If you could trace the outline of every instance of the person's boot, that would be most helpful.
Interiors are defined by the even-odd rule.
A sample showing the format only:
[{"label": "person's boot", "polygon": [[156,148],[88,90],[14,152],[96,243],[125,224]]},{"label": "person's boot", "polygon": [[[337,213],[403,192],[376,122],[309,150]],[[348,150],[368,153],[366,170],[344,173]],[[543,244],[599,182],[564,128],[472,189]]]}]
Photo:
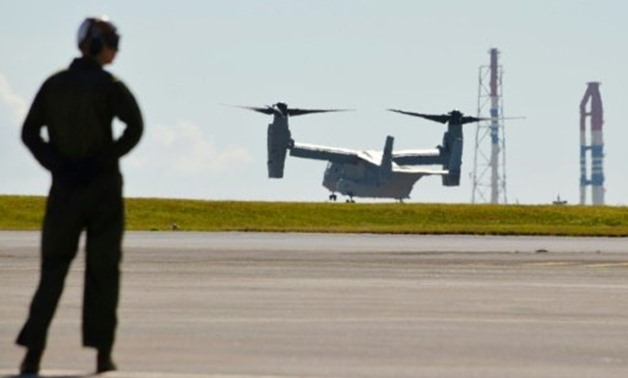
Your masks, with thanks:
[{"label": "person's boot", "polygon": [[99,348],[97,355],[97,364],[96,373],[98,374],[110,371],[118,370],[112,358],[112,352],[111,348]]},{"label": "person's boot", "polygon": [[29,347],[23,360],[20,366],[20,375],[24,376],[31,375],[38,375],[40,368],[40,364],[43,353],[43,348],[37,348]]}]

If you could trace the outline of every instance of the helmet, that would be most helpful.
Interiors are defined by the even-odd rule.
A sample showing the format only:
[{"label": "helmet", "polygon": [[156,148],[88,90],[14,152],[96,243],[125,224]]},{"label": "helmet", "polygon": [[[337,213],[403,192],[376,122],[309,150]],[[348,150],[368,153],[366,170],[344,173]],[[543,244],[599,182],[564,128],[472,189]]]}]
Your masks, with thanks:
[{"label": "helmet", "polygon": [[91,17],[84,20],[79,29],[77,37],[78,47],[82,53],[90,56],[97,55],[101,52],[104,46],[117,50],[119,42],[120,36],[117,32],[116,27],[104,16],[102,17]]}]

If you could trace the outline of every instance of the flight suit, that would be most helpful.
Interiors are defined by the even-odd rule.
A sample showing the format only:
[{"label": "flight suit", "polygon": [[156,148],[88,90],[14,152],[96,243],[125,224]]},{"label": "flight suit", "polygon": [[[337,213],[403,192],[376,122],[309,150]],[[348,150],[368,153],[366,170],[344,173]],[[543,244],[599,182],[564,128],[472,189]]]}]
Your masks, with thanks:
[{"label": "flight suit", "polygon": [[[52,173],[52,183],[47,201],[42,233],[40,280],[31,304],[28,318],[17,339],[17,344],[36,349],[45,347],[48,329],[63,290],[64,282],[72,260],[76,256],[81,232],[86,229],[86,259],[83,306],[83,345],[98,348],[111,348],[114,342],[117,319],[116,313],[119,296],[121,249],[124,221],[123,185],[118,160],[138,143],[143,131],[143,122],[140,110],[132,94],[122,82],[106,71],[94,60],[85,57],[74,59],[69,68],[47,78],[37,94],[22,127],[22,140],[40,164]],[[112,124],[115,117],[127,125],[119,139],[114,139]],[[44,126],[48,133],[47,140],[41,136]]]}]

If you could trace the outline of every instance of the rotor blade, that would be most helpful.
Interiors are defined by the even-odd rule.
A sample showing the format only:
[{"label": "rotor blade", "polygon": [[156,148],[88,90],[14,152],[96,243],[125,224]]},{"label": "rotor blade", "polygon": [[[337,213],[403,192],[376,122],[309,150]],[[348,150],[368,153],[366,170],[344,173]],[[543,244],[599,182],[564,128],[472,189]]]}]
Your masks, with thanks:
[{"label": "rotor blade", "polygon": [[240,108],[254,111],[265,114],[271,115],[275,113],[275,110],[268,106],[266,107],[262,107],[242,106],[237,106],[236,104],[236,107]]},{"label": "rotor blade", "polygon": [[470,122],[483,121],[502,120],[515,120],[526,119],[526,117],[518,116],[520,117],[486,117],[476,118],[473,120],[465,122],[464,121],[465,118],[475,118],[473,117],[463,117],[463,122],[465,123]]},{"label": "rotor blade", "polygon": [[486,120],[491,120],[491,118],[480,118],[469,116],[463,116],[461,119],[461,124],[463,124],[481,121]]},{"label": "rotor blade", "polygon": [[310,114],[314,113],[318,113],[335,112],[350,111],[350,109],[307,109],[289,108],[288,111],[288,115],[291,116],[296,116]]},{"label": "rotor blade", "polygon": [[431,115],[411,112],[394,109],[388,109],[389,111],[412,116],[424,118],[433,121],[445,124],[449,121],[450,117],[449,115]]}]

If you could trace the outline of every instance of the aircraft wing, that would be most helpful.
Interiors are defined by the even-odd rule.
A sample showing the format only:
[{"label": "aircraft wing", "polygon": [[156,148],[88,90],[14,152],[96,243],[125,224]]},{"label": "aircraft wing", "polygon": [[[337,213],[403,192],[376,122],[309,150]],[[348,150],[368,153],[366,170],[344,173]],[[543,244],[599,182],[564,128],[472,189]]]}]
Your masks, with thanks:
[{"label": "aircraft wing", "polygon": [[427,175],[445,175],[449,174],[449,170],[435,169],[429,169],[421,168],[410,166],[393,166],[393,172],[398,173],[416,174]]},{"label": "aircraft wing", "polygon": [[440,165],[443,163],[443,159],[441,153],[438,149],[430,149],[428,150],[406,150],[396,151],[392,153],[392,160],[397,164],[401,166],[426,165]]},{"label": "aircraft wing", "polygon": [[[349,149],[309,144],[297,143],[295,142],[290,150],[290,155],[296,157],[340,163],[347,163],[354,164],[361,160],[379,166],[382,159],[382,151],[376,151],[354,150]],[[394,158],[393,171],[401,173],[431,175],[445,175],[450,172],[446,170],[432,169],[422,168],[412,164],[408,165],[401,165],[397,162],[397,158],[414,160],[421,159],[433,160],[429,158],[439,159],[438,150],[430,151],[408,150],[393,154]],[[423,161],[417,164],[440,164],[440,160],[436,161]]]},{"label": "aircraft wing", "polygon": [[359,161],[363,161],[378,166],[381,164],[382,158],[382,151],[358,150],[354,150],[343,148],[331,147],[318,145],[297,143],[295,142],[290,151],[291,156],[311,159],[322,160],[339,163],[349,163],[354,164]]},{"label": "aircraft wing", "polygon": [[406,157],[424,156],[422,157],[429,156],[437,156],[441,155],[439,150],[435,148],[436,149],[429,149],[417,150],[419,149],[411,150],[403,150],[393,151],[392,156],[394,157],[393,158],[397,157],[401,157],[408,158]]},{"label": "aircraft wing", "polygon": [[358,151],[349,149],[323,146],[310,144],[295,143],[290,150],[290,155],[292,156],[310,159],[322,160],[340,163],[354,163],[359,160],[361,151]]}]

